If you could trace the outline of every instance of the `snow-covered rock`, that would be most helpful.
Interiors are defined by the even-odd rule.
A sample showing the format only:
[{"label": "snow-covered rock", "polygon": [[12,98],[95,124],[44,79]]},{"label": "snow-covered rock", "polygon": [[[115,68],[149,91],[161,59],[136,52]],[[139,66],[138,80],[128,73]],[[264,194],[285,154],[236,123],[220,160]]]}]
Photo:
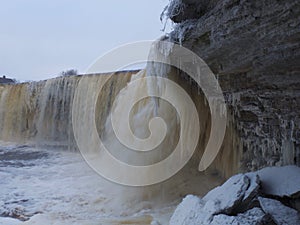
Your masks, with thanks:
[{"label": "snow-covered rock", "polygon": [[21,225],[22,222],[16,219],[11,218],[7,217],[0,217],[0,225]]},{"label": "snow-covered rock", "polygon": [[[298,180],[300,175],[300,169],[293,166],[287,166],[276,168],[268,168],[255,172],[244,174],[239,174],[234,176],[229,179],[221,186],[217,187],[209,192],[202,199],[198,197],[189,195],[182,202],[176,209],[170,221],[170,225],[199,225],[203,224],[208,225],[226,224],[245,225],[253,225],[274,224],[281,225],[285,224],[290,225],[300,225],[300,216],[298,211],[292,208],[297,208],[297,196],[300,191],[300,180]],[[263,197],[267,195],[271,197],[276,195],[276,200]],[[284,205],[279,201],[281,199],[288,206]],[[260,188],[263,187],[263,192]]]},{"label": "snow-covered rock", "polygon": [[221,186],[217,187],[209,192],[206,196],[204,196],[203,200],[207,202],[210,201],[214,201],[217,205],[218,208],[215,207],[215,213],[223,212],[230,213],[233,207],[234,208],[242,200],[246,191],[249,186],[250,181],[248,177],[242,174],[239,174],[232,177],[228,180]]},{"label": "snow-covered rock", "polygon": [[270,215],[275,223],[279,225],[287,224],[290,225],[299,225],[300,223],[300,214],[295,210],[291,208],[284,205],[279,201],[272,199],[265,198],[259,197],[258,199],[262,208],[264,212]]},{"label": "snow-covered rock", "polygon": [[268,167],[253,173],[259,174],[258,175],[262,183],[262,191],[264,194],[282,197],[286,196],[289,197],[300,197],[300,167],[289,165],[291,166],[277,167]]},{"label": "snow-covered rock", "polygon": [[183,200],[178,206],[175,211],[170,221],[170,225],[184,225],[201,224],[205,224],[202,222],[208,221],[209,213],[205,212],[203,209],[205,202],[198,197],[191,195],[187,195]]},{"label": "snow-covered rock", "polygon": [[[251,202],[250,196],[254,197],[259,187],[259,181],[258,177],[253,175],[249,178],[248,176],[241,174],[232,177],[222,185],[212,190],[202,199],[196,196],[189,195],[183,199],[182,203],[177,207],[171,219],[170,224],[173,225],[211,224],[215,219],[218,214],[230,214],[237,211],[234,210],[244,204],[244,200]],[[229,215],[227,219],[230,222],[232,219]],[[261,214],[256,217],[260,218]],[[219,221],[217,217],[215,221]],[[219,220],[222,216],[220,215]],[[244,217],[248,215],[247,213]],[[217,224],[215,222],[212,224]]]},{"label": "snow-covered rock", "polygon": [[243,198],[243,202],[247,202],[247,203],[251,201],[258,193],[260,188],[260,179],[258,175],[256,174],[248,174],[246,175],[250,180],[250,184],[245,193],[245,194]]},{"label": "snow-covered rock", "polygon": [[[269,224],[270,220],[269,215],[265,213],[259,208],[253,208],[249,210],[244,213],[241,213],[236,216],[231,216],[224,214],[215,214],[211,211],[207,211],[205,205],[203,205],[203,201],[199,197],[188,195],[183,201],[177,208],[174,213],[170,221],[170,225],[221,225],[219,224],[226,225],[258,225]],[[212,200],[210,200],[206,203],[208,203]]]},{"label": "snow-covered rock", "polygon": [[212,225],[260,225],[267,224],[268,220],[269,222],[269,217],[259,208],[253,208],[242,214],[238,214],[237,216],[229,216],[225,214],[221,214],[214,216],[212,222],[209,224]]},{"label": "snow-covered rock", "polygon": [[232,177],[226,181],[223,185],[216,188],[212,190],[205,196],[204,196],[203,200],[207,202],[210,201],[214,201],[215,203],[214,209],[214,213],[226,213],[230,214],[235,212],[236,208],[240,208],[242,204],[248,204],[256,194],[259,188],[259,178],[255,175],[247,176],[243,174],[239,174]]}]

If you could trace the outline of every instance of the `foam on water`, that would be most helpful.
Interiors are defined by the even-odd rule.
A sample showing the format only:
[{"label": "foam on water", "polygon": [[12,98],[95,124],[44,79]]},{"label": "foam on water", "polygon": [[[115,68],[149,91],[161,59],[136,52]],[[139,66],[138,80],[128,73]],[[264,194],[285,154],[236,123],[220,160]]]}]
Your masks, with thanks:
[{"label": "foam on water", "polygon": [[[170,217],[176,205],[184,194],[182,191],[189,192],[192,187],[196,184],[205,193],[210,187],[206,186],[207,184],[216,185],[220,182],[215,179],[197,175],[192,179],[181,180],[179,184],[169,189],[162,195],[162,186],[152,187],[152,190],[159,189],[160,194],[155,197],[150,195],[142,197],[138,194],[141,189],[126,187],[109,182],[94,172],[85,162],[79,153],[64,151],[58,151],[54,149],[47,149],[35,148],[31,146],[19,146],[1,143],[0,160],[1,158],[0,171],[1,178],[0,183],[1,188],[0,191],[1,198],[0,203],[0,224],[110,224],[130,223],[130,221],[134,224],[150,224],[153,220],[158,221],[162,224],[166,224]],[[162,203],[157,200],[157,197],[164,199]]]},{"label": "foam on water", "polygon": [[[40,221],[47,220],[47,224],[57,222],[64,224],[76,223],[80,224],[84,221],[99,221],[104,220],[108,221],[119,220],[130,215],[134,219],[142,220],[152,218],[151,214],[155,213],[155,210],[150,210],[150,205],[146,202],[134,202],[135,205],[129,202],[121,202],[117,199],[121,198],[116,192],[119,188],[113,188],[116,184],[111,183],[103,179],[90,168],[85,163],[80,154],[76,153],[55,151],[54,149],[38,149],[31,147],[16,147],[10,146],[1,149],[1,163],[0,167],[1,179],[1,189],[0,213],[2,216],[18,218],[19,220]],[[20,157],[10,158],[7,153],[21,153]],[[3,224],[7,224],[9,220],[8,218],[0,218]],[[149,208],[141,213],[140,210]],[[8,161],[12,164],[3,164]],[[9,221],[15,223],[14,219]]]}]

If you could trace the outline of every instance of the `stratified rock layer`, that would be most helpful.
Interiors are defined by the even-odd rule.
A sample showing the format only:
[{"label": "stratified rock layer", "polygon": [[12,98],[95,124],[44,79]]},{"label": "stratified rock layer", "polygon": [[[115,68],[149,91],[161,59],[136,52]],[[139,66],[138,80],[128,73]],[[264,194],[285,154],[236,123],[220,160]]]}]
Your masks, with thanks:
[{"label": "stratified rock layer", "polygon": [[[300,69],[300,6],[299,1],[292,0],[280,1],[266,0],[262,1],[254,0],[218,0],[210,1],[182,0],[174,0],[169,11],[169,16],[176,24],[174,30],[169,36],[170,41],[179,43],[197,53],[210,67],[218,77],[232,116],[231,120],[238,133],[234,148],[241,154],[240,165],[240,171],[246,171],[255,170],[267,166],[296,164],[300,165]],[[185,62],[182,58],[182,63],[188,64],[192,62]],[[178,12],[173,15],[174,7]]]}]

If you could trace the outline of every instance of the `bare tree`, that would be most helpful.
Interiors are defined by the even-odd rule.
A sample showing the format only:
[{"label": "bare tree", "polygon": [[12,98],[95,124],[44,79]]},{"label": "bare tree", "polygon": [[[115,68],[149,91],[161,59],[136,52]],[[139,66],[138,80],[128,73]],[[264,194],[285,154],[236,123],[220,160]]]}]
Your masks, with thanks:
[{"label": "bare tree", "polygon": [[77,75],[78,74],[77,70],[73,69],[68,69],[70,70],[62,71],[60,74],[60,76],[68,76]]}]

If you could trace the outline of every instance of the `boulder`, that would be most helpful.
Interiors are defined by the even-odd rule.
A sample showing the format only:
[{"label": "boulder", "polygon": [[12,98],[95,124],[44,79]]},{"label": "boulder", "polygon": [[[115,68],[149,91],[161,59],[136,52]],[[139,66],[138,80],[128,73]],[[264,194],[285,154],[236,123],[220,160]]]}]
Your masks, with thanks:
[{"label": "boulder", "polygon": [[272,222],[267,214],[266,214],[259,208],[253,208],[243,213],[236,216],[229,216],[225,214],[215,215],[210,225],[221,225],[219,224],[226,225],[241,225],[239,224],[246,225],[255,225],[272,224]]},{"label": "boulder", "polygon": [[[279,224],[297,225],[300,224],[300,215],[298,211],[294,209],[296,204],[290,204],[290,200],[295,201],[299,199],[291,197],[298,196],[300,189],[300,183],[299,178],[300,172],[298,167],[292,166],[272,168],[266,168],[259,171],[245,174],[239,174],[234,176],[229,179],[222,185],[210,191],[202,199],[196,196],[188,195],[176,209],[170,221],[170,225],[199,225],[203,224],[208,225],[226,224],[260,225],[266,224],[270,225]],[[274,198],[281,199],[284,204],[277,200],[269,198],[261,197],[266,195]]]},{"label": "boulder", "polygon": [[245,175],[250,179],[250,184],[245,193],[245,194],[243,198],[243,202],[250,202],[258,193],[260,188],[260,184],[261,182],[259,176],[256,174],[249,174]]},{"label": "boulder", "polygon": [[253,173],[255,173],[259,176],[262,183],[261,185],[262,187],[262,192],[267,195],[270,195],[282,197],[286,197],[299,198],[300,196],[300,167],[289,165],[291,166],[277,167],[268,167]]},{"label": "boulder", "polygon": [[[243,213],[241,213],[235,216],[231,216],[224,214],[215,214],[211,211],[207,211],[207,207],[204,203],[200,198],[195,196],[190,195],[185,197],[181,204],[178,206],[170,220],[170,225],[221,225],[219,224],[226,225],[241,225],[239,224],[248,225],[257,225],[270,224],[268,225],[274,224],[272,220],[267,213],[263,212],[260,208],[253,208]],[[208,203],[213,200],[209,200]]]},{"label": "boulder", "polygon": [[[259,186],[259,180],[257,176],[253,175],[249,177],[243,174],[239,174],[232,177],[222,185],[212,190],[202,199],[196,196],[188,195],[183,200],[176,209],[170,221],[171,225],[211,224],[212,222],[215,224],[214,220],[217,221],[221,219],[225,216],[227,221],[230,221],[234,218],[223,214],[231,214],[237,212],[241,206],[247,203],[246,206],[252,199],[252,197],[255,197]],[[252,215],[254,215],[254,211],[250,211],[249,213],[242,216],[243,214],[239,215],[243,218]],[[265,215],[261,213],[257,213],[257,222]],[[220,217],[214,218],[221,213]]]},{"label": "boulder", "polygon": [[284,205],[279,201],[272,199],[265,198],[259,197],[258,199],[260,203],[261,207],[265,213],[270,215],[275,223],[278,225],[287,224],[291,225],[295,225],[300,224],[300,214],[295,210]]},{"label": "boulder", "polygon": [[205,202],[198,197],[191,195],[187,195],[183,200],[178,206],[175,211],[171,218],[170,223],[170,225],[183,225],[200,224],[204,224],[205,221],[209,221],[208,218],[209,216],[203,209]]},{"label": "boulder", "polygon": [[[247,176],[243,174],[239,174],[232,177],[226,181],[223,185],[212,190],[202,199],[208,203],[204,207],[213,206],[214,213],[225,213],[230,214],[234,213],[239,212],[239,208],[246,204],[247,206],[251,202],[253,197],[257,194],[259,187],[259,178],[255,175],[251,175]],[[211,203],[214,202],[214,204]]]}]

